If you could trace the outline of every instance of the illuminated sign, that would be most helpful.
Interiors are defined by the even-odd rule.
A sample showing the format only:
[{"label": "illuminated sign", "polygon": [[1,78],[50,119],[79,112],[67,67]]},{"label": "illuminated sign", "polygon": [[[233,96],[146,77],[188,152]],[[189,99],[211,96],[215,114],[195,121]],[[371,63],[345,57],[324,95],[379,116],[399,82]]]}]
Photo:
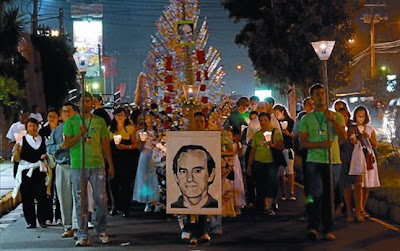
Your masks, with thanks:
[{"label": "illuminated sign", "polygon": [[103,33],[102,21],[90,21],[73,21],[73,36],[74,46],[78,54],[85,56],[89,59],[87,72],[86,76],[91,77],[100,76],[99,67],[99,44],[101,49],[103,43],[102,39]]}]

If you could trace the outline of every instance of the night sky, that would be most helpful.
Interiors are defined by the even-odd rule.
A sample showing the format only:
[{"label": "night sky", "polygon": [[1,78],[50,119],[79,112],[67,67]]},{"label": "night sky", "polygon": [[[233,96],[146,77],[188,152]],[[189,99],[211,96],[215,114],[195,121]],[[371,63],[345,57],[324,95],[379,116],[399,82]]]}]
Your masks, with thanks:
[{"label": "night sky", "polygon": [[[118,59],[118,75],[113,83],[127,82],[129,87],[127,91],[132,95],[135,89],[137,75],[142,69],[142,64],[149,50],[150,38],[156,31],[154,23],[160,16],[168,1],[156,0],[106,0],[102,1],[92,1],[92,3],[104,3],[103,31],[104,51],[106,56],[116,55]],[[223,64],[228,75],[225,77],[227,93],[234,91],[238,94],[252,95],[254,88],[253,69],[250,61],[247,56],[246,48],[237,46],[234,42],[235,36],[244,24],[235,24],[228,18],[228,12],[223,9],[219,0],[200,0],[201,22],[206,15],[209,25],[210,37],[208,45],[218,48],[221,52]],[[387,8],[380,10],[388,15],[388,20],[376,25],[376,43],[400,39],[400,0],[386,0]],[[39,23],[49,25],[54,28],[58,27],[57,18],[49,19],[58,15],[58,8],[63,7],[65,12],[67,31],[72,36],[72,20],[70,16],[70,5],[85,2],[70,0],[42,0],[41,5]],[[356,54],[369,46],[369,26],[358,19],[359,26],[355,39],[354,53]],[[398,62],[399,54],[377,54],[377,66],[388,63],[394,73],[400,72],[400,66]],[[365,57],[354,70],[356,75],[363,71],[368,72],[369,59]],[[16,0],[15,3],[28,13],[32,11],[32,1]],[[244,67],[240,72],[235,69],[238,63]],[[378,1],[365,0],[366,3]],[[380,4],[385,1],[379,0]]]}]

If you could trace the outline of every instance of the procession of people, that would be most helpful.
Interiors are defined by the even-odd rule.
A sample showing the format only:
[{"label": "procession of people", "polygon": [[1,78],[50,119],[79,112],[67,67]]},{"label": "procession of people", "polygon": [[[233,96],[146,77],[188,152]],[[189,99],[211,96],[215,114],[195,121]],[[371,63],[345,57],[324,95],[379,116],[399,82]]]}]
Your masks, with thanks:
[{"label": "procession of people", "polygon": [[[336,211],[345,217],[346,222],[364,222],[369,216],[365,209],[369,188],[380,186],[375,152],[376,136],[367,108],[361,105],[350,111],[344,101],[338,100],[333,107],[336,111],[327,108],[324,86],[315,83],[310,89],[309,96],[303,102],[304,111],[297,118],[292,118],[284,104],[275,104],[275,98],[269,97],[262,101],[256,96],[239,98],[235,104],[228,99],[218,104],[199,106],[192,119],[184,114],[167,114],[156,103],[149,107],[133,107],[120,105],[114,108],[110,122],[95,114],[101,109],[101,105],[95,109],[93,103],[100,99],[84,92],[84,108],[68,102],[64,104],[61,110],[49,109],[47,116],[48,123],[43,127],[34,116],[21,122],[21,131],[17,132],[14,125],[9,129],[10,141],[15,141],[13,160],[16,164],[14,197],[20,190],[27,228],[46,227],[59,224],[64,226],[61,238],[75,238],[77,247],[92,245],[88,229],[93,224],[100,242],[105,244],[111,241],[106,230],[108,217],[119,215],[130,217],[132,202],[139,203],[145,213],[170,213],[169,209],[189,209],[188,213],[170,215],[177,218],[182,230],[181,238],[196,246],[200,242],[210,242],[212,236],[223,234],[222,217],[235,217],[252,208],[270,218],[278,214],[280,200],[296,201],[295,176],[303,177],[308,225],[305,235],[312,239],[335,240],[333,223],[335,216],[331,212],[329,164],[332,164]],[[184,146],[177,152],[172,167],[166,162],[169,143],[166,136],[168,131],[188,131],[192,123],[194,131],[219,132],[221,145],[218,159],[202,146]],[[168,200],[168,189],[172,189],[168,182],[168,167],[181,195],[174,194],[176,201]],[[82,138],[86,146],[84,184],[82,180]],[[218,214],[203,214],[200,210],[219,208]],[[220,191],[211,193],[210,185],[220,184]],[[302,160],[300,167],[294,165],[296,156]],[[83,125],[79,109],[84,111],[85,124]],[[89,212],[82,217],[82,210]],[[354,189],[354,205],[351,200]],[[84,200],[82,190],[87,192]]]}]

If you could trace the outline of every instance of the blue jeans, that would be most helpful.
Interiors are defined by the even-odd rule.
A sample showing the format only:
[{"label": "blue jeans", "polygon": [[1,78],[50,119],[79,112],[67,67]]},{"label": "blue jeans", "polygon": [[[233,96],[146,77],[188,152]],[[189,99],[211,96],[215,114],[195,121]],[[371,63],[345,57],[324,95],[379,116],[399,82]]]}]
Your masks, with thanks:
[{"label": "blue jeans", "polygon": [[[322,229],[323,233],[327,233],[332,231],[334,217],[332,214],[330,197],[329,172],[329,165],[320,163],[307,162],[307,167],[305,171],[305,177],[307,180],[306,195],[307,193],[307,208],[309,224],[308,229],[314,229],[319,230],[321,223],[323,228]],[[341,164],[332,164],[333,175],[334,185],[334,190],[338,183],[339,176],[341,168]]]},{"label": "blue jeans", "polygon": [[[93,197],[95,204],[95,228],[98,234],[105,232],[106,228],[107,212],[107,204],[106,181],[106,176],[104,168],[93,168],[91,169],[86,169],[86,185],[88,180],[92,187],[93,193]],[[81,169],[71,169],[71,170],[73,197],[75,205],[75,209],[78,223],[78,227],[77,238],[89,238],[88,229],[88,217],[85,218],[85,222],[81,223],[81,206],[89,207],[86,205],[81,205]],[[82,231],[81,224],[84,224],[83,228],[84,230]]]}]

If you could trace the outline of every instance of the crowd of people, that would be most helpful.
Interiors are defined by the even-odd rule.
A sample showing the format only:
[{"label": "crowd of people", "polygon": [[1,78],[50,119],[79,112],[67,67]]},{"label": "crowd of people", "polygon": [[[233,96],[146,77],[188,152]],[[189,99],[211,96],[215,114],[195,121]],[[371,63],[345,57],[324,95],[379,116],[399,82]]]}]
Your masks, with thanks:
[{"label": "crowd of people", "polygon": [[[221,164],[222,202],[222,215],[178,215],[178,221],[182,231],[181,238],[193,245],[211,240],[210,235],[223,235],[222,217],[234,217],[241,214],[243,208],[251,208],[265,213],[266,217],[273,217],[277,214],[279,200],[296,201],[295,180],[296,172],[302,172],[308,219],[307,236],[312,239],[334,240],[333,228],[334,216],[331,209],[330,163],[332,167],[336,214],[344,213],[346,222],[362,222],[369,217],[365,210],[370,188],[379,186],[377,163],[374,149],[377,145],[376,134],[373,127],[369,125],[370,119],[368,111],[364,106],[358,106],[351,112],[345,102],[336,100],[331,111],[326,103],[326,94],[323,86],[316,84],[310,88],[309,96],[303,100],[303,110],[293,119],[284,105],[276,104],[273,96],[261,101],[256,96],[239,98],[235,104],[225,101],[218,105],[205,106],[194,114],[194,119],[190,122],[185,111],[171,115],[160,110],[156,103],[147,109],[133,108],[125,106],[115,107],[111,115],[101,105],[101,96],[84,92],[83,119],[80,114],[78,106],[69,102],[65,103],[60,110],[50,109],[47,113],[47,123],[43,122],[36,106],[32,114],[22,111],[18,122],[12,125],[6,138],[15,143],[13,155],[15,183],[14,196],[21,192],[24,215],[28,228],[36,228],[37,222],[43,228],[55,224],[62,224],[64,228],[61,238],[75,237],[77,246],[91,245],[88,230],[93,225],[101,243],[108,243],[110,239],[106,231],[107,215],[129,217],[131,201],[142,203],[144,212],[162,213],[166,208],[166,131],[186,130],[193,121],[195,131],[221,131]],[[295,156],[301,159],[301,169],[295,168]],[[84,150],[85,168],[82,173],[82,150]]]}]

